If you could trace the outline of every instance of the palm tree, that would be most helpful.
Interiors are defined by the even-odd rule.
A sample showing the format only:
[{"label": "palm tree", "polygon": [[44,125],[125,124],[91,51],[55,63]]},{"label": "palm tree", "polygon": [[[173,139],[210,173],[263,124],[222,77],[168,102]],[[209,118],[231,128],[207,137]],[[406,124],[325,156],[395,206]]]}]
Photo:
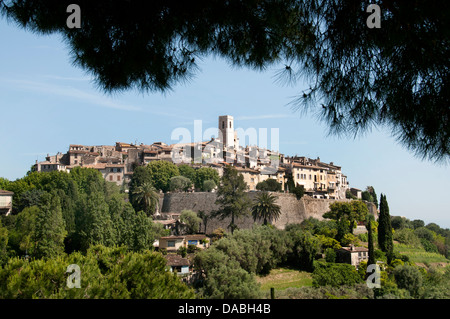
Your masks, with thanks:
[{"label": "palm tree", "polygon": [[276,220],[281,214],[281,207],[275,203],[277,198],[273,195],[267,192],[263,192],[255,198],[254,203],[252,207],[252,214],[255,221],[258,219],[264,219],[263,225],[267,225],[267,221],[270,219]]},{"label": "palm tree", "polygon": [[140,186],[136,188],[133,194],[137,202],[141,204],[146,214],[150,216],[154,214],[158,210],[159,206],[159,195],[155,187],[149,182],[145,182]]}]

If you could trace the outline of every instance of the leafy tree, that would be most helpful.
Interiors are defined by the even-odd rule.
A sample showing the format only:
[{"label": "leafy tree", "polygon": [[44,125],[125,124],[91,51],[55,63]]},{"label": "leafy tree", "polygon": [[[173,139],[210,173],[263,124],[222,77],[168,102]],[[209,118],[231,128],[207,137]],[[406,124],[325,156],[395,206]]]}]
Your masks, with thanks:
[{"label": "leafy tree", "polygon": [[206,191],[204,188],[204,182],[208,180],[212,180],[218,186],[220,182],[220,178],[218,173],[215,169],[208,167],[202,167],[196,170],[195,186],[197,189],[201,189],[202,191]]},{"label": "leafy tree", "polygon": [[294,228],[290,230],[290,235],[292,239],[292,251],[291,262],[296,266],[304,270],[311,272],[314,270],[314,260],[316,255],[320,250],[320,240],[307,231],[297,230]]},{"label": "leafy tree", "polygon": [[161,190],[165,192],[169,191],[170,187],[170,179],[175,176],[179,176],[180,174],[177,166],[171,162],[167,161],[153,161],[146,166],[150,173],[151,181],[153,185],[157,190]]},{"label": "leafy tree", "polygon": [[194,234],[199,232],[199,226],[202,221],[202,219],[201,218],[197,216],[197,213],[191,210],[183,210],[181,213],[180,218],[180,222],[184,224],[186,228],[187,233],[190,234]]},{"label": "leafy tree", "polygon": [[258,194],[254,201],[252,208],[252,214],[255,221],[258,219],[263,219],[263,225],[267,225],[269,220],[274,220],[278,219],[281,214],[281,206],[276,204],[277,197],[267,192],[262,193]]},{"label": "leafy tree", "polygon": [[136,213],[134,226],[133,230],[134,238],[133,247],[129,247],[135,251],[143,251],[147,249],[152,249],[154,240],[155,240],[155,235],[153,231],[152,223],[152,219],[145,214],[145,213],[141,211]]},{"label": "leafy tree", "polygon": [[326,262],[330,263],[334,263],[336,260],[336,254],[335,250],[331,248],[327,248],[325,251],[325,258]]},{"label": "leafy tree", "polygon": [[200,295],[206,298],[217,299],[244,299],[257,298],[260,296],[259,287],[253,275],[241,268],[239,263],[224,252],[218,249],[212,247],[196,254],[194,260],[194,266],[202,275],[202,281],[200,282],[199,291]]},{"label": "leafy tree", "polygon": [[203,183],[203,187],[202,189],[207,192],[211,192],[212,190],[216,188],[217,185],[216,184],[214,181],[215,180],[205,180]]},{"label": "leafy tree", "polygon": [[368,258],[367,265],[376,264],[376,261],[374,251],[373,231],[372,222],[372,218],[368,218],[367,224],[368,236]]},{"label": "leafy tree", "polygon": [[64,253],[64,239],[67,234],[64,223],[59,197],[53,195],[49,195],[44,199],[44,203],[40,208],[36,216],[35,237],[36,246],[35,249],[35,255],[38,257],[54,257]]},{"label": "leafy tree", "polygon": [[412,223],[413,228],[416,229],[422,227],[426,226],[425,225],[424,221],[422,220],[413,220]]},{"label": "leafy tree", "polygon": [[334,263],[326,263],[318,262],[312,274],[314,287],[324,286],[328,286],[337,287],[344,285],[354,285],[362,282],[362,279],[356,270],[354,266],[348,264]]},{"label": "leafy tree", "polygon": [[15,251],[22,255],[26,253],[30,255],[34,255],[36,244],[36,237],[35,232],[37,224],[36,222],[36,218],[40,212],[40,208],[37,206],[31,206],[33,207],[28,207],[21,211],[17,216],[17,217],[14,229],[11,231],[10,240],[10,244]]},{"label": "leafy tree", "polygon": [[291,192],[292,193],[296,196],[297,200],[299,200],[303,197],[305,190],[304,191],[304,186],[302,185],[298,185],[294,187]]},{"label": "leafy tree", "polygon": [[79,237],[79,243],[81,251],[85,251],[92,245],[98,245],[111,246],[115,243],[114,233],[114,229],[112,225],[111,217],[109,212],[109,208],[102,193],[98,192],[94,192],[86,196],[86,199],[81,201],[76,214],[76,221],[77,233]]},{"label": "leafy tree", "polygon": [[82,27],[75,32],[55,12],[65,12],[70,1],[49,2],[13,0],[0,2],[0,12],[28,30],[43,34],[59,32],[68,43],[74,64],[93,74],[98,85],[109,92],[137,88],[143,91],[168,90],[177,82],[189,79],[194,73],[201,58],[208,55],[222,56],[235,66],[245,66],[260,70],[275,64],[284,64],[278,75],[280,83],[295,83],[300,77],[310,82],[310,88],[301,92],[294,103],[296,107],[318,113],[321,119],[329,125],[331,133],[353,135],[368,130],[376,125],[390,127],[398,140],[417,154],[431,159],[448,161],[449,152],[447,72],[448,68],[448,2],[443,0],[432,2],[421,0],[412,5],[404,1],[379,2],[382,28],[367,28],[367,1],[337,1],[308,0],[300,2],[294,0],[253,2],[231,1],[203,1],[187,6],[183,3],[169,2],[149,3],[142,1],[111,6],[102,1],[78,1],[83,11]]},{"label": "leafy tree", "polygon": [[217,217],[223,220],[225,218],[231,218],[229,226],[232,234],[237,227],[235,223],[235,219],[247,214],[250,206],[248,196],[246,191],[248,187],[242,175],[238,173],[237,169],[229,165],[224,168],[223,175],[221,179],[221,182],[218,188],[216,204],[219,205],[219,209],[213,214],[213,217]]},{"label": "leafy tree", "polygon": [[6,190],[8,185],[11,182],[7,179],[2,177],[0,177],[0,189]]},{"label": "leafy tree", "polygon": [[78,187],[80,193],[90,194],[94,192],[99,192],[104,191],[105,180],[102,175],[98,170],[90,168],[85,168],[77,166],[70,171],[70,175],[73,180],[77,183]]},{"label": "leafy tree", "polygon": [[380,199],[380,212],[378,222],[379,223],[378,228],[378,245],[381,250],[386,253],[388,260],[388,264],[392,260],[393,250],[393,237],[392,233],[391,220],[389,212],[389,208],[386,197],[385,195],[381,194]]},{"label": "leafy tree", "polygon": [[422,276],[417,268],[413,266],[407,265],[399,266],[394,268],[393,274],[395,278],[396,283],[399,288],[408,290],[411,295],[415,297],[419,296],[419,290],[422,286]]},{"label": "leafy tree", "polygon": [[[11,258],[0,271],[0,298],[15,299],[48,298],[65,299],[171,299],[191,298],[195,296],[194,291],[179,280],[176,275],[166,271],[166,262],[160,254],[148,251],[138,252],[128,252],[125,247],[113,248],[108,248],[101,246],[90,247],[85,255],[76,252],[69,255],[64,255],[49,259],[38,259],[27,261],[17,258]],[[78,264],[81,270],[81,288],[69,289],[66,285],[67,276],[66,269],[69,264]]]},{"label": "leafy tree", "polygon": [[7,259],[7,247],[9,238],[8,236],[8,232],[7,228],[2,226],[2,223],[0,219],[0,270],[3,263],[5,263]]},{"label": "leafy tree", "polygon": [[143,211],[149,216],[152,216],[155,212],[155,210],[159,209],[159,194],[154,186],[150,183],[147,182],[134,189],[133,198],[138,207],[142,207]]},{"label": "leafy tree", "polygon": [[35,188],[35,189],[28,190],[23,193],[21,197],[20,208],[19,206],[19,211],[22,211],[24,208],[34,206],[40,206],[42,197],[46,192],[40,189]]},{"label": "leafy tree", "polygon": [[394,230],[399,230],[405,228],[407,224],[406,219],[403,217],[397,216],[393,216],[391,219],[391,225]]},{"label": "leafy tree", "polygon": [[170,187],[170,191],[180,192],[183,191],[187,191],[192,185],[192,184],[191,180],[183,176],[175,176],[170,179],[170,184],[169,182]]},{"label": "leafy tree", "polygon": [[366,217],[368,213],[368,208],[363,202],[354,200],[356,201],[344,202],[335,202],[329,205],[330,211],[322,215],[324,216],[322,217],[331,219],[336,220],[338,225],[338,229],[337,240],[341,241],[347,233],[353,234],[353,229],[357,227],[357,222],[365,221]]},{"label": "leafy tree", "polygon": [[137,166],[136,168],[135,166],[129,185],[129,200],[132,204],[135,210],[139,211],[140,210],[144,210],[142,203],[135,198],[135,193],[138,187],[142,186],[144,184],[148,183],[152,183],[151,175],[148,169],[144,166]]},{"label": "leafy tree", "polygon": [[258,183],[256,186],[256,189],[262,191],[280,192],[282,189],[282,184],[276,181],[275,179],[270,178],[268,179]]},{"label": "leafy tree", "polygon": [[178,166],[178,167],[180,175],[185,177],[189,179],[190,181],[194,182],[196,178],[196,170],[191,166],[186,164],[182,164]]}]

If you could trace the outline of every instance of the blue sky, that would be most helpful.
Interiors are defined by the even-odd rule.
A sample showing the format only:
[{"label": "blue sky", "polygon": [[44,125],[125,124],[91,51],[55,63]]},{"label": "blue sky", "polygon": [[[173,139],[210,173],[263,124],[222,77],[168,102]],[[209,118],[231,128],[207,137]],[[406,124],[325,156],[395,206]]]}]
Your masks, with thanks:
[{"label": "blue sky", "polygon": [[368,185],[374,185],[378,195],[387,194],[391,214],[437,223],[442,227],[450,227],[449,167],[419,160],[397,143],[386,129],[375,129],[370,133],[355,139],[328,137],[326,125],[317,121],[313,115],[306,116],[293,111],[289,104],[303,88],[301,83],[294,86],[280,86],[275,80],[276,67],[268,69],[264,72],[229,67],[225,60],[209,58],[199,64],[200,70],[192,81],[177,85],[171,92],[146,94],[132,90],[122,94],[106,95],[97,89],[91,77],[82,70],[72,65],[67,48],[58,35],[43,36],[24,31],[0,18],[0,105],[0,176],[13,180],[24,176],[36,159],[42,161],[48,153],[67,152],[69,144],[112,145],[117,141],[150,144],[156,141],[162,141],[170,144],[178,142],[170,139],[174,128],[185,127],[193,132],[193,120],[202,120],[203,129],[217,126],[218,115],[234,115],[236,128],[256,128],[279,129],[280,151],[287,155],[307,156],[340,165],[347,176],[352,187],[363,189]]}]

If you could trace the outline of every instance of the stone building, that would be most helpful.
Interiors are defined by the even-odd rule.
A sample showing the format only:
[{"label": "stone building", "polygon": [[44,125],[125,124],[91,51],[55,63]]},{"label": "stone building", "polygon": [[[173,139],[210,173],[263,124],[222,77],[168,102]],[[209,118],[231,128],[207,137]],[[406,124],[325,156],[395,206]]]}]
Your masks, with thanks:
[{"label": "stone building", "polygon": [[343,247],[337,250],[336,253],[336,262],[343,263],[347,263],[352,265],[358,268],[359,265],[361,261],[368,260],[368,248],[362,247],[356,247],[353,245],[348,246],[350,247]]},{"label": "stone building", "polygon": [[0,190],[0,215],[8,215],[11,213],[12,209],[12,198],[14,194],[13,192],[8,191],[4,190]]},{"label": "stone building", "polygon": [[244,176],[250,190],[255,190],[258,183],[270,178],[276,179],[285,191],[288,177],[292,175],[295,185],[304,185],[306,194],[316,198],[343,199],[348,188],[347,178],[342,172],[341,167],[330,163],[321,163],[320,158],[312,159],[305,157],[286,157],[277,151],[254,145],[246,146],[240,146],[233,116],[229,115],[218,116],[218,138],[212,138],[208,141],[169,145],[163,142],[155,142],[149,145],[118,142],[113,145],[106,145],[94,146],[75,144],[69,145],[69,149],[66,154],[47,155],[44,162],[36,162],[34,169],[41,172],[62,171],[69,171],[77,166],[98,169],[106,181],[113,182],[120,186],[128,184],[131,179],[134,167],[162,160],[173,162],[177,164],[186,163],[195,167],[202,166],[208,166],[216,169],[221,177],[224,165],[230,164],[236,167]]}]

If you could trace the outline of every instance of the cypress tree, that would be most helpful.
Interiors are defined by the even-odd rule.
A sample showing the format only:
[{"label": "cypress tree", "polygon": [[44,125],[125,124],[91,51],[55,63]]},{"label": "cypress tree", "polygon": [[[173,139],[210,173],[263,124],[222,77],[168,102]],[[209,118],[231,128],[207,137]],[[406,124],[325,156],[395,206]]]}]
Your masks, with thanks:
[{"label": "cypress tree", "polygon": [[374,254],[373,232],[372,225],[372,220],[370,217],[368,221],[368,227],[367,225],[368,231],[368,248],[369,250],[368,255],[369,253],[368,260],[368,265],[373,264],[377,263],[376,262]]},{"label": "cypress tree", "polygon": [[44,201],[45,203],[40,208],[36,218],[35,240],[36,244],[36,257],[40,258],[43,257],[53,257],[60,255],[64,252],[64,240],[67,234],[65,227],[65,223],[63,218],[60,200],[57,195],[53,194],[48,196]]},{"label": "cypress tree", "polygon": [[388,260],[389,264],[391,260],[393,255],[393,239],[392,230],[388,205],[387,200],[385,195],[381,194],[380,199],[380,210],[378,230],[378,243],[381,250],[386,253]]}]

